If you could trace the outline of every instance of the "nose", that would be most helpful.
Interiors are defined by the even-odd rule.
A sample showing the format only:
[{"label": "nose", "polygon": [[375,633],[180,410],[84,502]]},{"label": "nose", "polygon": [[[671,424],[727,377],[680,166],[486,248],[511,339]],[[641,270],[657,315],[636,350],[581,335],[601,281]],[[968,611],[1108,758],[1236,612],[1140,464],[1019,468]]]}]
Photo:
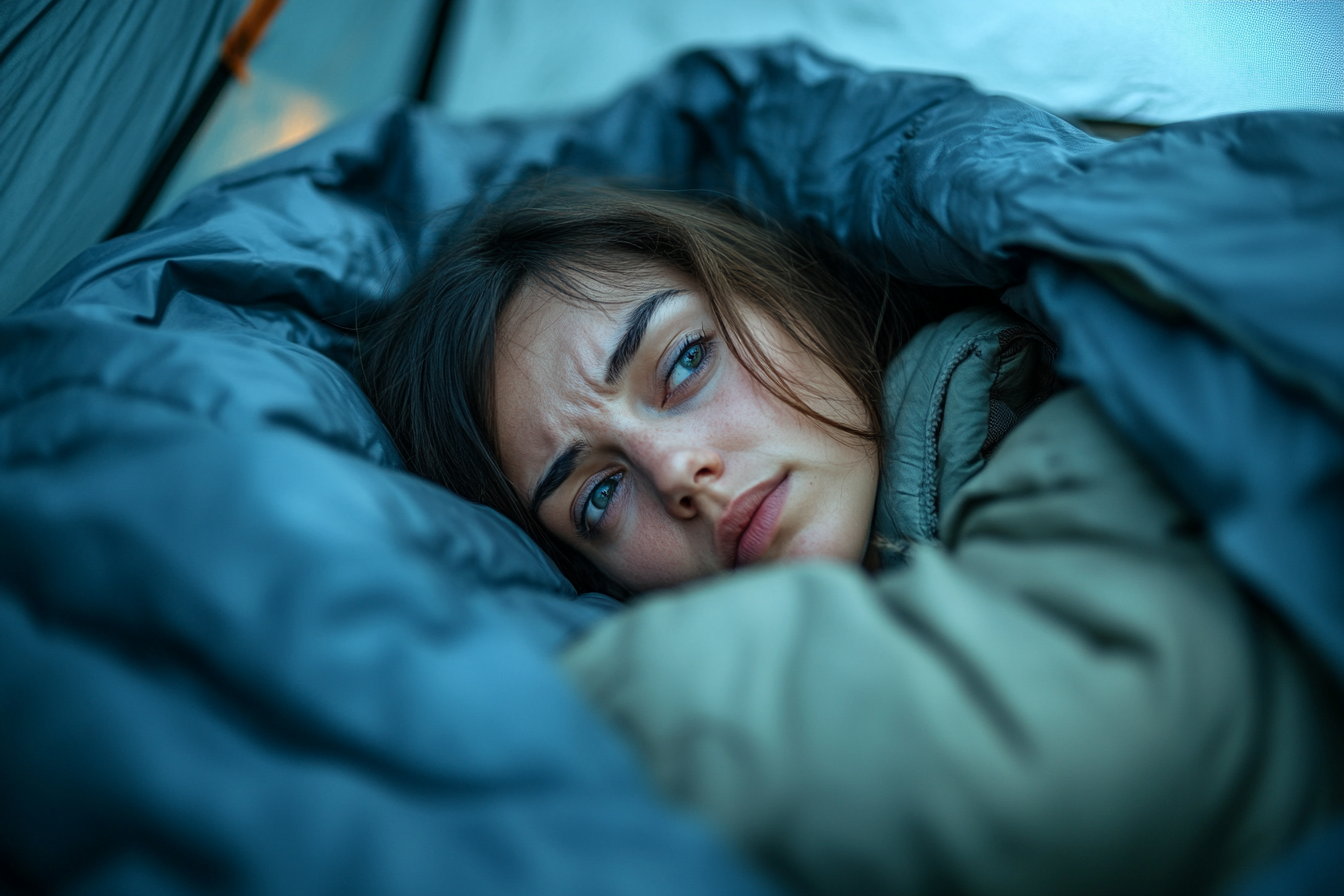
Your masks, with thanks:
[{"label": "nose", "polygon": [[719,452],[707,447],[667,446],[648,446],[646,463],[653,482],[669,512],[676,518],[689,519],[701,512],[696,499],[723,474],[723,462]]}]

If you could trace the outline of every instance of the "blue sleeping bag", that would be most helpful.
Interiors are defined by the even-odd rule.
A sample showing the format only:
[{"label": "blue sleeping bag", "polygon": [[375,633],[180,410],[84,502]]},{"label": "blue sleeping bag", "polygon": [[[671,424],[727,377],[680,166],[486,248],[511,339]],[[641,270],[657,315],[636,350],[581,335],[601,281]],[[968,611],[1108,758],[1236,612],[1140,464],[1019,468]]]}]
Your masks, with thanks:
[{"label": "blue sleeping bag", "polygon": [[[577,595],[540,551],[505,519],[408,474],[352,376],[354,332],[431,255],[452,207],[537,169],[560,168],[736,196],[795,226],[824,226],[870,263],[914,283],[987,286],[1060,339],[1064,374],[1086,383],[1108,414],[1202,517],[1221,556],[1344,678],[1344,118],[1309,114],[1249,114],[1168,127],[1118,145],[1098,141],[1041,111],[940,76],[862,73],[798,45],[692,54],[604,108],[576,119],[455,125],[412,105],[383,109],[201,187],[152,228],[86,250],[0,328],[0,890],[73,892],[774,893],[697,822],[658,802],[617,736],[588,711],[550,661],[558,646],[620,605],[602,595]],[[1320,893],[1344,877],[1342,823],[1246,885],[1257,894]]]}]

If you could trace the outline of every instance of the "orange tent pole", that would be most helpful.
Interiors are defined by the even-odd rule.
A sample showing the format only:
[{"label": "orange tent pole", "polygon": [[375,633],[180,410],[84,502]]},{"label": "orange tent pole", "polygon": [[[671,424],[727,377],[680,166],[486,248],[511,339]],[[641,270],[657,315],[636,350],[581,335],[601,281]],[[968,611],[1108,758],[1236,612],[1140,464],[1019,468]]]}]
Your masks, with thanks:
[{"label": "orange tent pole", "polygon": [[235,22],[221,46],[219,58],[214,70],[172,139],[145,174],[122,218],[108,234],[107,239],[136,231],[160,194],[164,185],[215,103],[230,77],[247,81],[246,61],[261,39],[284,0],[252,0],[248,6]]},{"label": "orange tent pole", "polygon": [[221,47],[220,60],[239,81],[246,82],[248,78],[246,63],[252,52],[259,43],[275,14],[283,4],[284,0],[253,0],[235,22]]}]

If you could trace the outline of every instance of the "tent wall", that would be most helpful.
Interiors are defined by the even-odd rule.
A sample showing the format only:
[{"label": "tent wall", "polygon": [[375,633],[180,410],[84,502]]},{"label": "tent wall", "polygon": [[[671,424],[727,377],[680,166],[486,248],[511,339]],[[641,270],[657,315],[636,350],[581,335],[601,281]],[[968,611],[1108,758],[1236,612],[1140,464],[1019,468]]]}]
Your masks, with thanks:
[{"label": "tent wall", "polygon": [[702,44],[801,38],[835,55],[869,66],[948,73],[967,77],[983,90],[1014,95],[1067,117],[1158,124],[1254,109],[1344,110],[1344,4],[1336,0],[1222,0],[1213,4],[1176,0],[1034,0],[1028,4],[992,0],[622,0],[463,0],[461,23],[439,95],[450,113],[462,118],[555,112],[600,101],[683,49]]},{"label": "tent wall", "polygon": [[120,217],[146,169],[171,136],[215,64],[217,48],[244,4],[239,0],[3,0],[0,11],[0,315],[12,310],[75,254],[100,239]]},{"label": "tent wall", "polygon": [[170,207],[191,187],[221,172],[295,144],[340,119],[394,97],[409,96],[416,87],[423,63],[423,52],[442,0],[287,0],[249,62],[250,81],[227,85],[211,116],[187,152],[150,215],[150,220]]}]

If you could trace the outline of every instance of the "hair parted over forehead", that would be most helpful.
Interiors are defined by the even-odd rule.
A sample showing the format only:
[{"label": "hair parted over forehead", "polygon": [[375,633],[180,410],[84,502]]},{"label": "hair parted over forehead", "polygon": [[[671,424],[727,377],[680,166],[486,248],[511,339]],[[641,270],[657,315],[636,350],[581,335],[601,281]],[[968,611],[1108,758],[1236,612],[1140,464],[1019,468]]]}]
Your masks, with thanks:
[{"label": "hair parted over forehead", "polygon": [[[589,302],[580,285],[585,278],[623,285],[668,265],[696,282],[722,331],[723,343],[767,390],[801,413],[833,429],[837,437],[880,442],[883,367],[909,334],[918,299],[853,263],[834,243],[818,237],[807,238],[748,216],[724,200],[708,202],[680,194],[555,179],[521,184],[495,201],[472,207],[453,225],[433,259],[381,318],[360,329],[358,367],[364,388],[411,471],[505,514],[536,539],[580,589],[614,587],[584,558],[560,543],[543,528],[503,472],[496,445],[492,395],[497,326],[507,306],[525,285],[539,284],[566,301]],[[764,316],[808,353],[836,372],[853,396],[817,395],[782,373],[746,324],[745,311]],[[859,426],[828,416],[820,408],[857,400],[863,409]]]}]

